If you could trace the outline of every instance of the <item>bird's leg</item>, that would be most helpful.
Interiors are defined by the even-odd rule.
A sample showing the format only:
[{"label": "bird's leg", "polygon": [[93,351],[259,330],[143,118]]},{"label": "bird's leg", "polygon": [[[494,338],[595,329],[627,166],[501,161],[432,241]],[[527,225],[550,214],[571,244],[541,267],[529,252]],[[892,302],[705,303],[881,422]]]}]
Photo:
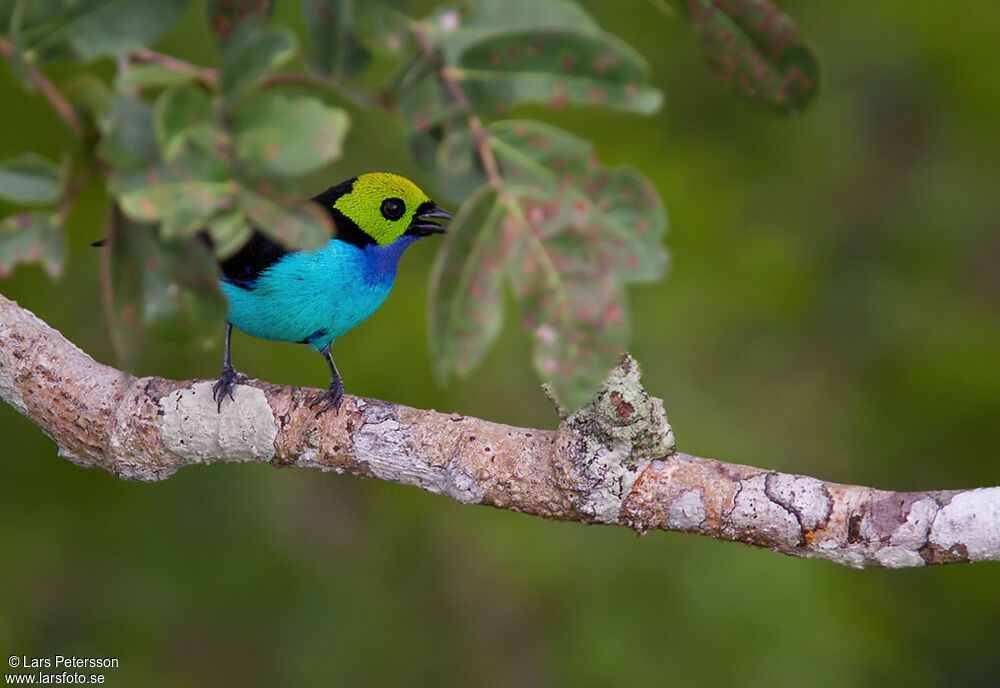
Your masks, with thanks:
[{"label": "bird's leg", "polygon": [[317,395],[313,399],[310,404],[310,408],[314,408],[319,405],[323,404],[316,414],[316,418],[333,407],[339,415],[339,409],[344,396],[344,385],[341,377],[328,350],[322,352],[330,368],[332,378],[328,390]]},{"label": "bird's leg", "polygon": [[233,401],[233,389],[238,379],[246,377],[234,370],[231,361],[231,341],[232,323],[226,322],[226,329],[224,351],[224,360],[221,374],[219,379],[213,387],[213,397],[218,403],[218,411],[221,412],[221,405],[226,395]]}]

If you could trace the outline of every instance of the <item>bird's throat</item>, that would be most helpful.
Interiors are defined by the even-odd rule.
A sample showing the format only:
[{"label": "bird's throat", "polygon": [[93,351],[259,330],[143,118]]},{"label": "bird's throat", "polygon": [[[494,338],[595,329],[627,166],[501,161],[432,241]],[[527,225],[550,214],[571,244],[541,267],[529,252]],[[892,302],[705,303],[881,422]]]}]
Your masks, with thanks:
[{"label": "bird's throat", "polygon": [[394,279],[400,258],[405,250],[420,237],[403,235],[387,246],[383,247],[376,244],[369,244],[361,249],[364,253],[367,270],[366,278],[372,283],[383,283]]}]

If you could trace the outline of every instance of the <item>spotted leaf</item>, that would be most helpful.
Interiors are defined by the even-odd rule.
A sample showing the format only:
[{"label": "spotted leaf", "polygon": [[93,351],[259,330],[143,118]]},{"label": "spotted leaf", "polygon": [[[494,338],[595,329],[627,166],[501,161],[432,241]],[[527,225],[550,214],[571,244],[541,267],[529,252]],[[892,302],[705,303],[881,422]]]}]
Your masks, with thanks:
[{"label": "spotted leaf", "polygon": [[64,234],[60,216],[56,212],[42,211],[32,211],[9,216],[0,221],[0,278],[6,277],[16,265],[24,263],[41,263],[45,270],[52,278],[61,274],[64,257]]},{"label": "spotted leaf", "polygon": [[[648,84],[648,67],[643,58],[625,43],[601,30],[586,13],[573,4],[562,0],[522,0],[500,4],[478,0],[464,13],[456,9],[441,9],[421,26],[428,41],[442,52],[447,77],[459,82],[473,109],[491,116],[502,115],[519,103],[543,103],[555,109],[570,103],[598,105],[648,114],[659,108],[663,95]],[[428,107],[427,99],[435,94],[434,81],[436,76],[431,69],[425,77],[417,73],[408,77],[412,85],[402,91],[403,109],[412,111],[414,127],[434,125],[445,113]]]},{"label": "spotted leaf", "polygon": [[498,199],[497,191],[486,186],[464,204],[450,228],[443,248],[439,251],[431,277],[431,287],[428,296],[428,327],[431,354],[438,378],[444,382],[453,372],[464,376],[475,367],[492,344],[500,329],[503,311],[504,246],[502,240],[502,229],[508,210]]},{"label": "spotted leaf", "polygon": [[564,406],[574,408],[590,398],[625,348],[630,330],[624,284],[660,278],[666,268],[666,253],[661,243],[667,221],[659,198],[649,181],[631,169],[606,167],[595,158],[591,144],[553,126],[527,121],[502,121],[489,124],[487,146],[498,166],[498,188],[486,187],[464,206],[433,274],[430,325],[437,376],[468,372],[482,357],[500,325],[502,283],[508,283],[522,313],[522,325],[532,338],[534,366]]},{"label": "spotted leaf", "polygon": [[228,38],[238,24],[247,17],[269,18],[273,15],[275,3],[271,0],[207,0],[206,9],[210,28],[222,39]]},{"label": "spotted leaf", "polygon": [[[526,199],[524,210],[529,221],[537,223],[545,242],[556,242],[584,253],[583,261],[608,260],[618,279],[629,282],[657,280],[663,276],[668,258],[661,242],[668,226],[661,200],[650,182],[633,168],[606,168],[597,160],[590,143],[554,126],[532,121],[497,121],[488,127],[494,137],[490,142],[506,186]],[[541,198],[537,193],[524,195],[523,191],[545,190]]]},{"label": "spotted leaf", "polygon": [[112,214],[112,225],[109,229],[109,257],[110,295],[109,312],[112,335],[118,355],[129,361],[151,341],[165,340],[177,343],[218,330],[224,318],[224,305],[217,286],[217,269],[209,251],[197,242],[166,240],[155,228],[132,222],[115,209]]},{"label": "spotted leaf", "polygon": [[240,163],[252,174],[263,176],[290,176],[306,174],[327,165],[340,155],[343,140],[349,125],[348,117],[342,109],[328,106],[318,99],[311,97],[288,97],[275,93],[264,93],[239,111],[233,126],[233,141],[235,154]]},{"label": "spotted leaf", "polygon": [[161,163],[145,167],[124,168],[113,170],[109,176],[109,189],[129,219],[144,223],[164,222],[169,235],[176,236],[189,233],[197,229],[198,222],[230,208],[236,188],[226,165],[215,159],[195,154],[187,154],[169,163]]},{"label": "spotted leaf", "polygon": [[238,198],[238,209],[256,226],[287,248],[292,249],[312,250],[324,244],[332,236],[333,228],[328,215],[316,203],[280,203],[271,198],[241,188]]},{"label": "spotted leaf", "polygon": [[186,0],[70,0],[59,2],[45,0],[24,3],[32,9],[25,13],[23,31],[23,54],[36,64],[59,59],[70,59],[86,63],[103,56],[118,57],[134,49],[151,44],[175,23],[187,5]]},{"label": "spotted leaf", "polygon": [[769,0],[684,0],[684,7],[703,46],[708,67],[721,79],[734,85],[742,96],[759,107],[784,115],[800,113],[817,94],[819,81],[818,62],[810,47],[801,39],[797,25]]},{"label": "spotted leaf", "polygon": [[192,144],[204,150],[211,151],[222,141],[223,134],[215,121],[210,94],[198,85],[184,84],[166,89],[157,99],[154,108],[154,128],[162,159],[169,161],[176,159],[188,150],[188,145]]}]

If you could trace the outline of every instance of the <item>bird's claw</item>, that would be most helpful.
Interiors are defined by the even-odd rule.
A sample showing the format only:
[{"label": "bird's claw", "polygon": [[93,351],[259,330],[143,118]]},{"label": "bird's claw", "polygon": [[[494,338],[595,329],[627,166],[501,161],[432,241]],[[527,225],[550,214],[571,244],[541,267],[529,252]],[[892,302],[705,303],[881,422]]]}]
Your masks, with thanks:
[{"label": "bird's claw", "polygon": [[217,401],[217,411],[221,413],[221,406],[225,397],[228,395],[230,399],[234,401],[233,390],[238,380],[246,379],[244,375],[236,371],[231,367],[224,367],[219,379],[213,387],[213,399]]},{"label": "bird's claw", "polygon": [[321,408],[316,412],[315,417],[317,418],[324,413],[332,408],[336,410],[338,416],[339,410],[344,397],[344,387],[339,385],[316,395],[309,404],[309,408],[311,409],[322,404]]}]

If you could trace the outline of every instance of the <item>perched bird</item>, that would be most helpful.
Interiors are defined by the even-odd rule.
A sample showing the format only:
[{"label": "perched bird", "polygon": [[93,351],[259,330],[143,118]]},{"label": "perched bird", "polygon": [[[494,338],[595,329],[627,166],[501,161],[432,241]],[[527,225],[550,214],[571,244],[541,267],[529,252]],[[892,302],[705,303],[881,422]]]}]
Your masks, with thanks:
[{"label": "perched bird", "polygon": [[395,279],[398,262],[404,250],[419,238],[446,231],[435,219],[452,219],[452,215],[437,205],[409,179],[390,173],[369,173],[344,181],[311,199],[329,213],[336,227],[336,236],[314,251],[289,251],[257,230],[243,248],[220,263],[222,273],[220,284],[228,305],[223,366],[220,378],[213,388],[219,411],[226,395],[231,395],[239,375],[231,363],[231,336],[233,326],[257,338],[308,344],[325,357],[332,377],[328,390],[316,396],[309,406],[318,408],[317,416],[332,408],[339,410],[345,387],[329,350],[336,339],[370,317],[386,300]]}]

